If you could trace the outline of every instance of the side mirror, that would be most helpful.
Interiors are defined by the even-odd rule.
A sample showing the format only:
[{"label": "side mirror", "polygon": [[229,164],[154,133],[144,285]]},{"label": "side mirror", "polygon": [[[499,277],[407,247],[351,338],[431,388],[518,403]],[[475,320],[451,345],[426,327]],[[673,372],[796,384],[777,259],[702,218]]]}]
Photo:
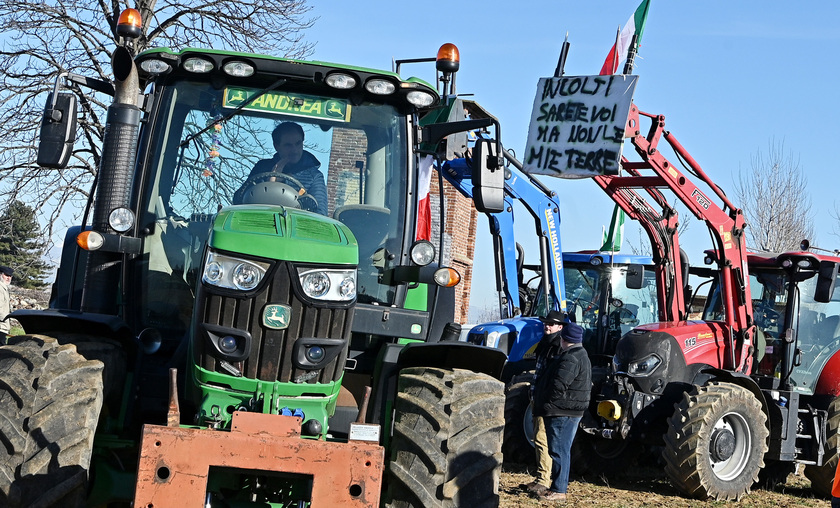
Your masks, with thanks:
[{"label": "side mirror", "polygon": [[625,284],[628,289],[642,289],[644,285],[645,266],[638,264],[628,265]]},{"label": "side mirror", "polygon": [[505,206],[504,193],[505,170],[503,166],[499,166],[495,143],[491,140],[485,139],[478,139],[473,149],[472,170],[473,195],[476,209],[483,213],[498,213],[503,211]]},{"label": "side mirror", "polygon": [[828,261],[820,261],[817,283],[814,298],[815,302],[828,303],[831,299],[834,289],[838,273],[838,268],[840,268],[840,263]]},{"label": "side mirror", "polygon": [[56,95],[51,93],[48,97],[41,124],[37,160],[37,164],[44,167],[60,169],[66,167],[73,149],[77,126],[77,97],[72,93],[63,92]]}]

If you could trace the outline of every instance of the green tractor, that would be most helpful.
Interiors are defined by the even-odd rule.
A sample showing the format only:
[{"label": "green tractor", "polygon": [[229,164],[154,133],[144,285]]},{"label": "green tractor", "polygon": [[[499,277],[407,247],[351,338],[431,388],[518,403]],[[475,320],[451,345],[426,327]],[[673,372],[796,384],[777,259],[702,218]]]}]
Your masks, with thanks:
[{"label": "green tractor", "polygon": [[[464,150],[467,130],[493,126],[495,119],[465,120],[462,106],[446,88],[458,66],[457,47],[445,45],[436,62],[444,92],[421,80],[385,71],[216,50],[150,50],[135,56],[126,45],[113,53],[113,84],[62,74],[44,112],[38,158],[41,165],[63,168],[72,151],[82,85],[111,94],[100,168],[83,225],[68,230],[49,310],[15,312],[27,333],[0,349],[1,453],[0,505],[6,506],[175,506],[237,507],[372,506],[385,506],[497,506],[504,396],[500,375],[505,359],[500,351],[443,338],[454,313],[455,270],[441,265],[439,249],[418,237],[418,182],[431,162]],[[474,171],[487,175],[503,171],[489,140],[474,149]],[[120,24],[117,32],[128,41],[138,30],[129,24]],[[300,159],[284,151],[283,144],[296,144]],[[497,189],[489,188],[484,199],[497,199]]]}]

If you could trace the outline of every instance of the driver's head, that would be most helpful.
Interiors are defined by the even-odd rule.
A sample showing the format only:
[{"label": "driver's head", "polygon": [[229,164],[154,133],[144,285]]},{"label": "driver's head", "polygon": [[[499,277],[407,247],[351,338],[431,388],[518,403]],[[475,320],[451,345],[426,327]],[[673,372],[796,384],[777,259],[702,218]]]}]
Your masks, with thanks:
[{"label": "driver's head", "polygon": [[303,151],[304,132],[301,126],[293,122],[283,122],[276,127],[272,133],[272,137],[275,148],[278,154],[289,163],[294,164],[300,161]]}]

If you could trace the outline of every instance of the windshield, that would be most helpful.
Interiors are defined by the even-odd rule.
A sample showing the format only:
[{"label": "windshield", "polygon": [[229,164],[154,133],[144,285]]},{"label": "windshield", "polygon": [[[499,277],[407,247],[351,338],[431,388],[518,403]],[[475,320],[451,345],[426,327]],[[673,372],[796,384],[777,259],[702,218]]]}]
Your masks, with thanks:
[{"label": "windshield", "polygon": [[[392,106],[372,103],[351,104],[349,100],[317,96],[283,90],[268,91],[196,82],[178,82],[163,91],[150,143],[141,211],[154,226],[144,241],[145,255],[139,282],[145,286],[144,320],[146,325],[183,327],[189,320],[189,311],[192,307],[191,292],[213,216],[221,207],[233,204],[276,204],[301,208],[342,221],[352,230],[359,244],[358,299],[361,303],[393,303],[394,287],[379,284],[380,274],[401,256],[406,204],[406,120]],[[177,294],[182,307],[177,316],[172,310],[171,298]]]},{"label": "windshield", "polygon": [[[816,273],[800,272],[796,276],[801,280],[791,293],[789,272],[777,269],[751,269],[750,288],[755,323],[760,332],[757,338],[757,374],[780,377],[784,368],[785,328],[796,329],[796,348],[798,353],[790,374],[790,382],[794,389],[803,393],[812,393],[824,366],[840,344],[840,295],[836,290],[828,303],[814,301],[817,280]],[[714,292],[714,300],[707,312],[707,317],[718,317],[721,313],[719,290]]]},{"label": "windshield", "polygon": [[799,307],[797,333],[797,345],[800,351],[798,365],[794,366],[791,376],[791,383],[795,390],[806,393],[813,393],[820,375],[830,357],[837,351],[840,344],[840,293],[835,290],[829,302],[825,303],[818,302],[813,299],[818,278],[815,274],[808,279],[799,283],[798,292]]},{"label": "windshield", "polygon": [[586,264],[580,267],[574,266],[567,262],[564,266],[564,277],[566,286],[567,304],[568,311],[576,323],[584,328],[584,343],[588,343],[596,333],[602,292],[601,285],[602,281],[599,275],[599,269],[591,265]]},{"label": "windshield", "polygon": [[611,298],[609,302],[609,329],[622,336],[636,326],[655,322],[658,318],[658,304],[657,306],[655,271],[651,269],[645,270],[641,289],[627,288],[627,281],[628,268],[624,266],[616,266],[607,268],[611,283]]},{"label": "windshield", "polygon": [[628,267],[623,265],[605,265],[577,264],[566,262],[564,270],[569,313],[574,316],[575,321],[584,328],[584,344],[591,352],[600,353],[611,352],[619,338],[636,326],[656,321],[658,315],[656,295],[655,274],[653,270],[645,270],[642,288],[632,289],[627,287],[627,277]]}]

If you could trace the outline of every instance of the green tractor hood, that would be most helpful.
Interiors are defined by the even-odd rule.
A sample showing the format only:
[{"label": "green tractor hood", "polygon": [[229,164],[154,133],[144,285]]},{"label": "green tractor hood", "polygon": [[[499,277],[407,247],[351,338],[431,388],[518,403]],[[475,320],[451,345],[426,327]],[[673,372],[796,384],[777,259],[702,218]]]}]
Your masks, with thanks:
[{"label": "green tractor hood", "polygon": [[216,249],[273,259],[296,262],[358,265],[358,248],[356,239],[348,227],[338,221],[309,212],[280,206],[264,205],[239,205],[222,208],[214,222],[209,244]]}]

